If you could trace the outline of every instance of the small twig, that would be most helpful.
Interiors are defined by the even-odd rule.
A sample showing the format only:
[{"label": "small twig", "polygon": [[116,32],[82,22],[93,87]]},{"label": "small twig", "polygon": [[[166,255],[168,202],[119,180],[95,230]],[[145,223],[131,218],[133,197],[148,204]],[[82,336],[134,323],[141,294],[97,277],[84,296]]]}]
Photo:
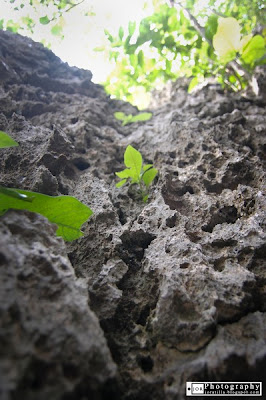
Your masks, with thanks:
[{"label": "small twig", "polygon": [[215,10],[210,7],[207,7],[212,13],[218,16],[225,18],[228,17],[226,15]]},{"label": "small twig", "polygon": [[234,68],[232,64],[229,63],[226,68],[226,72],[233,74],[234,76],[237,80],[239,84],[241,89],[243,89],[242,83],[239,77],[238,71]]},{"label": "small twig", "polygon": [[80,2],[72,4],[67,10],[64,11],[67,12],[68,12],[75,7],[83,3],[85,0],[81,0]]},{"label": "small twig", "polygon": [[63,13],[69,12],[70,10],[79,5],[83,3],[86,0],[82,0],[79,2],[74,4],[72,3],[68,9],[64,10],[65,9],[61,10],[58,10],[58,15],[53,17],[49,22],[51,22],[55,21],[63,15]]},{"label": "small twig", "polygon": [[202,38],[204,38],[211,47],[212,47],[212,44],[210,40],[206,37],[205,30],[198,22],[196,18],[192,15],[189,9],[183,6],[180,2],[172,0],[171,0],[171,4],[174,6],[175,5],[179,6],[184,10],[186,11],[188,15],[190,20],[193,24],[198,33],[200,34]]}]

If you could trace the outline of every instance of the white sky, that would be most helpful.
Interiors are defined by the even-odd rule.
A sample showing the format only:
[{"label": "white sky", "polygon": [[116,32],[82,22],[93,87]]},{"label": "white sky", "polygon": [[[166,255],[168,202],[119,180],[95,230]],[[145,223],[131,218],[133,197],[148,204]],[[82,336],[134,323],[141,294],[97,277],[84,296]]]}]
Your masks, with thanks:
[{"label": "white sky", "polygon": [[[107,40],[104,34],[104,29],[107,29],[111,33],[117,35],[119,26],[123,26],[126,30],[129,21],[139,21],[146,16],[152,14],[152,0],[146,1],[146,7],[143,11],[145,0],[85,0],[83,3],[75,7],[70,11],[64,14],[63,27],[64,40],[60,40],[58,37],[51,34],[50,30],[53,23],[46,25],[37,24],[33,35],[27,31],[19,30],[19,33],[29,36],[36,41],[40,41],[43,39],[51,43],[51,50],[64,61],[68,62],[71,65],[91,70],[93,74],[93,81],[99,83],[103,82],[112,69],[112,67],[105,54],[92,51],[96,47],[102,46]],[[17,23],[21,17],[30,16],[34,21],[46,15],[51,17],[56,8],[51,7],[47,8],[42,6],[39,1],[35,0],[37,11],[36,13],[29,4],[29,0],[16,0],[12,6],[9,0],[0,0],[0,17],[6,20],[11,19]],[[26,5],[18,11],[13,11],[14,4],[20,6],[22,2]],[[92,11],[97,15],[93,16],[84,16],[84,12]]]}]

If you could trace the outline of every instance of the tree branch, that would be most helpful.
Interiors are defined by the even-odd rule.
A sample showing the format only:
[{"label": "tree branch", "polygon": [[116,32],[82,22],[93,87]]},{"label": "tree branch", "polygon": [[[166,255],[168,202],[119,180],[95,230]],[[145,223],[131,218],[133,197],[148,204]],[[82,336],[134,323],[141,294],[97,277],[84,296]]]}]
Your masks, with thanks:
[{"label": "tree branch", "polygon": [[76,3],[73,4],[72,2],[71,6],[66,10],[64,11],[67,12],[68,12],[75,7],[83,3],[85,0],[81,0],[80,2]]},{"label": "tree branch", "polygon": [[197,20],[191,13],[189,9],[183,6],[180,2],[172,0],[170,0],[171,3],[173,7],[178,6],[185,10],[190,20],[201,37],[205,39],[210,46],[212,47],[212,44],[210,40],[206,37],[205,33],[205,29],[199,24]]}]

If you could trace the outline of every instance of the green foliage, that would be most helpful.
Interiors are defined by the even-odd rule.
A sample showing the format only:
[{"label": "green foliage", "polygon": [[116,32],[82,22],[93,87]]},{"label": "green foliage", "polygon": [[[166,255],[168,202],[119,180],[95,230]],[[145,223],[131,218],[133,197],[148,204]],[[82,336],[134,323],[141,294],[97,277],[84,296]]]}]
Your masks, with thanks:
[{"label": "green foliage", "polygon": [[0,148],[4,148],[18,146],[19,144],[9,136],[9,135],[2,131],[0,131]]},{"label": "green foliage", "polygon": [[122,171],[116,173],[116,175],[122,180],[116,184],[117,189],[130,181],[131,184],[138,184],[140,188],[141,194],[144,202],[146,202],[148,198],[147,190],[150,185],[156,176],[158,172],[156,168],[154,168],[152,164],[148,164],[143,166],[142,156],[140,152],[130,145],[128,145],[125,151],[124,156],[124,163],[127,168]]},{"label": "green foliage", "polygon": [[[67,241],[71,241],[77,239],[83,235],[83,234],[80,230],[81,225],[92,215],[92,211],[87,206],[83,204],[75,198],[70,196],[58,196],[54,197],[34,192],[16,189],[5,189],[9,191],[5,193],[0,190],[0,215],[2,215],[9,209],[20,209],[38,213],[46,217],[50,222],[55,223],[58,227],[56,234]],[[16,195],[19,194],[26,197],[21,199]],[[25,201],[26,198],[30,199],[30,201]],[[11,191],[14,193],[10,195]]]},{"label": "green foliage", "polygon": [[146,113],[139,113],[139,114],[134,116],[131,114],[126,115],[125,113],[121,112],[115,112],[114,114],[115,118],[121,121],[122,121],[122,125],[124,126],[130,123],[132,123],[140,121],[145,121],[149,120],[152,116],[152,113],[144,112]]},{"label": "green foliage", "polygon": [[[55,197],[29,191],[4,187],[0,185],[0,216],[4,214],[8,209],[20,209],[38,213],[46,217],[49,221],[59,226],[56,232],[57,236],[61,236],[64,240],[69,241],[77,239],[83,235],[80,229],[82,225],[93,213],[90,208],[72,196],[57,196]],[[14,141],[11,137],[0,130],[0,148],[18,146],[18,143]]]},{"label": "green foliage", "polygon": [[243,60],[246,65],[250,65],[252,67],[256,64],[257,60],[263,57],[265,53],[265,40],[262,36],[258,35],[256,35],[244,46],[242,50],[241,59]]},{"label": "green foliage", "polygon": [[[108,41],[108,46],[100,46],[94,50],[104,52],[115,65],[114,69],[105,82],[105,90],[114,97],[128,101],[136,105],[140,108],[146,108],[150,98],[150,94],[153,89],[160,89],[168,81],[184,76],[191,78],[189,92],[206,78],[214,77],[225,88],[237,91],[246,87],[256,66],[266,63],[265,55],[265,42],[266,34],[265,30],[259,35],[251,36],[256,28],[258,34],[265,23],[265,0],[207,0],[202,2],[194,0],[150,0],[146,3],[153,4],[154,12],[139,23],[130,20],[127,27],[118,27],[116,35],[105,29],[105,34]],[[11,20],[0,19],[0,29],[6,29],[21,33],[22,30],[33,32],[40,28],[50,27],[51,33],[57,37],[63,38],[64,14],[86,0],[3,0],[12,4],[15,10],[19,10],[26,5],[32,7],[33,12],[23,17],[19,23]],[[250,39],[250,43],[241,43],[241,47],[232,45],[230,53],[226,50],[227,44],[224,50],[224,57],[213,42],[219,33],[219,18],[226,20],[233,19],[238,23],[233,30],[240,41],[245,37]],[[94,15],[89,10],[85,15]],[[48,47],[47,41],[41,41]],[[235,42],[234,33],[231,37]]]},{"label": "green foliage", "polygon": [[46,25],[50,23],[50,19],[46,16],[39,18],[39,22],[43,25]]},{"label": "green foliage", "polygon": [[[215,77],[223,86],[233,90],[240,90],[246,86],[255,67],[265,62],[265,37],[257,35],[252,39],[252,30],[259,24],[263,23],[264,2],[252,0],[235,1],[231,0],[210,0],[202,3],[190,0],[175,1],[175,7],[170,7],[162,1],[158,1],[154,14],[143,19],[137,27],[132,21],[128,26],[128,32],[115,36],[107,35],[109,42],[109,59],[115,61],[115,68],[106,81],[105,86],[107,92],[118,98],[127,100],[134,104],[145,106],[145,97],[153,88],[159,88],[169,80],[174,80],[181,76],[191,77],[190,91],[200,82],[209,77]],[[230,40],[239,44],[231,47],[231,52],[228,51],[229,43],[225,37],[220,40],[220,50],[212,44],[213,40],[217,41],[217,34],[226,36],[226,32],[221,28],[219,34],[219,21],[235,21],[234,28],[227,30],[231,32]],[[226,57],[220,57],[222,42],[224,43]],[[242,41],[240,47],[241,35]]]},{"label": "green foliage", "polygon": [[[38,25],[50,25],[52,34],[57,36],[64,37],[62,32],[63,28],[63,15],[86,0],[43,0],[39,1],[33,0],[10,0],[9,3],[13,5],[13,10],[18,11],[26,6],[30,6],[28,15],[21,17],[19,21],[16,22],[12,20],[7,21],[4,19],[0,20],[0,29],[6,29],[15,33],[23,31],[32,33],[38,29]],[[88,11],[85,15],[92,15]],[[1,0],[7,2],[8,0]]]}]

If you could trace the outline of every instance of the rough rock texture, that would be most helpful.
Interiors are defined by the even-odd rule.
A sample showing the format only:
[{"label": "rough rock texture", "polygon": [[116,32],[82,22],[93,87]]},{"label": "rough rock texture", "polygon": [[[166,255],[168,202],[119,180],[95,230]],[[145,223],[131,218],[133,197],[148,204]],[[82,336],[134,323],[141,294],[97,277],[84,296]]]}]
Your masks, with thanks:
[{"label": "rough rock texture", "polygon": [[[20,147],[1,150],[1,183],[8,186],[34,190],[51,195],[72,194],[93,209],[94,215],[84,226],[84,237],[67,245],[53,235],[54,228],[41,217],[24,212],[10,211],[1,218],[0,255],[1,281],[1,374],[3,399],[53,399],[180,400],[185,399],[185,381],[265,381],[266,357],[266,339],[265,200],[263,195],[265,178],[265,101],[262,96],[254,97],[225,93],[216,85],[209,84],[191,96],[187,94],[187,83],[181,80],[172,86],[170,96],[156,108],[150,121],[124,127],[112,116],[116,110],[134,114],[138,111],[131,105],[108,98],[101,87],[92,83],[90,72],[68,67],[48,50],[28,39],[0,31],[0,128],[19,142]],[[129,143],[140,150],[146,162],[153,162],[159,171],[146,205],[141,201],[135,187],[116,189],[114,172],[123,169],[123,152]]]},{"label": "rough rock texture", "polygon": [[69,399],[80,398],[85,395],[92,399],[99,399],[106,381],[114,376],[116,368],[112,361],[103,333],[95,315],[88,307],[88,299],[87,288],[83,281],[75,279],[74,271],[66,255],[66,251],[63,241],[55,237],[53,226],[44,218],[33,213],[17,212],[11,210],[0,219],[1,242],[0,246],[1,288],[0,346],[1,352],[0,370],[1,376],[1,399],[9,399],[12,392],[12,399],[52,399]]}]

